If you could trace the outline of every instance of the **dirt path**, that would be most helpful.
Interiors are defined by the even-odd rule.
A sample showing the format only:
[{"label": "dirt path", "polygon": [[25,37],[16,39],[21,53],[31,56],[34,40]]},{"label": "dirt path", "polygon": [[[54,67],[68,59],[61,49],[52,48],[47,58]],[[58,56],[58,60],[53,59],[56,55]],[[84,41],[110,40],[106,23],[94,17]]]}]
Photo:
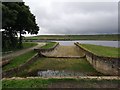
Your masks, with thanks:
[{"label": "dirt path", "polygon": [[36,48],[40,48],[42,46],[46,44],[44,43],[38,43],[38,45],[33,47],[24,49],[17,51],[11,53],[6,55],[2,56],[2,60],[8,60],[20,55],[30,51]]},{"label": "dirt path", "polygon": [[79,50],[78,50],[76,46],[60,46],[62,45],[58,46],[55,50],[51,52],[43,53],[42,54],[46,56],[57,57],[82,57],[85,55]]}]

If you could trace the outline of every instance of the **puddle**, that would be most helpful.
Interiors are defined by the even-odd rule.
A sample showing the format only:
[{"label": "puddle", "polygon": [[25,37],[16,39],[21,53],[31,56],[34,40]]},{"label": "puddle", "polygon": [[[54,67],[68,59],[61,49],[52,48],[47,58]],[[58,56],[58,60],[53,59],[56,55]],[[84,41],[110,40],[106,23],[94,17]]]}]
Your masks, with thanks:
[{"label": "puddle", "polygon": [[70,77],[79,76],[88,76],[84,73],[77,72],[67,71],[63,71],[65,70],[59,71],[48,70],[46,71],[38,71],[37,74],[38,76],[43,77],[69,77],[72,76]]}]

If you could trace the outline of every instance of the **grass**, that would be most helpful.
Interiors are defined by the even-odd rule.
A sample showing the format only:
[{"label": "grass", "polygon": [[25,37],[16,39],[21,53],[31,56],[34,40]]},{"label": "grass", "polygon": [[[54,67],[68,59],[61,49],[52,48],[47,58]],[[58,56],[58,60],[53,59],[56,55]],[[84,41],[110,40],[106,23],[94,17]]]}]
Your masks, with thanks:
[{"label": "grass", "polygon": [[29,76],[29,73],[31,73],[41,70],[54,70],[59,71],[57,70],[62,71],[60,70],[69,71],[78,72],[85,73],[89,73],[89,75],[103,75],[101,74],[94,69],[86,60],[87,59],[68,59],[62,58],[64,59],[60,58],[41,58],[35,62],[28,67],[23,71],[18,74],[15,74],[15,76],[20,76],[24,77]]},{"label": "grass", "polygon": [[61,59],[57,58],[43,58],[39,60],[32,65],[31,65],[29,70],[27,71],[31,70],[29,71],[33,71],[37,69],[46,70],[63,70],[78,71],[91,72],[95,72],[95,71],[91,65],[84,59],[79,59],[81,60],[77,59],[66,59],[62,58],[64,59],[60,58]]},{"label": "grass", "polygon": [[110,47],[97,45],[87,44],[80,44],[80,46],[81,46],[87,50],[95,54],[100,56],[111,57],[120,57],[120,53],[117,52],[120,51],[120,48]]},{"label": "grass", "polygon": [[29,43],[31,42],[28,43],[24,42],[23,44],[23,48],[29,48],[37,45],[37,43]]},{"label": "grass", "polygon": [[27,37],[24,39],[29,40],[29,39],[36,40],[120,40],[119,38],[118,38],[120,34],[106,34],[102,35],[43,35],[31,37]]},{"label": "grass", "polygon": [[[25,42],[23,44],[23,48],[11,48],[8,50],[3,49],[3,52],[14,51],[12,52],[16,51],[28,48],[38,45],[37,43],[33,43],[27,42],[29,43]],[[3,55],[5,55],[4,52]]]},{"label": "grass", "polygon": [[15,88],[13,89],[18,88],[48,88],[50,87],[55,88],[53,87],[60,88],[64,87],[71,88],[76,88],[74,87],[83,88],[106,88],[104,87],[109,88],[115,88],[116,86],[116,89],[119,82],[120,84],[120,80],[105,80],[89,79],[84,79],[68,78],[64,78],[60,79],[56,78],[52,78],[46,79],[42,78],[38,78],[36,79],[26,79],[16,80],[18,79],[10,80],[3,80],[2,83],[3,89],[6,88]]},{"label": "grass", "polygon": [[42,80],[44,79],[33,79],[35,80],[31,79],[27,79],[23,80],[3,80],[2,82],[3,88],[9,88],[7,87],[12,88],[35,88],[36,87],[38,88],[47,87],[45,86],[49,84],[49,80],[44,80],[46,79]]},{"label": "grass", "polygon": [[41,49],[47,49],[51,48],[56,44],[58,43],[56,42],[48,42],[47,44],[41,47]]},{"label": "grass", "polygon": [[17,67],[23,64],[29,60],[29,58],[30,58],[37,53],[33,51],[30,51],[26,53],[16,57],[11,60],[9,64],[6,65],[2,68],[3,70],[4,71]]}]

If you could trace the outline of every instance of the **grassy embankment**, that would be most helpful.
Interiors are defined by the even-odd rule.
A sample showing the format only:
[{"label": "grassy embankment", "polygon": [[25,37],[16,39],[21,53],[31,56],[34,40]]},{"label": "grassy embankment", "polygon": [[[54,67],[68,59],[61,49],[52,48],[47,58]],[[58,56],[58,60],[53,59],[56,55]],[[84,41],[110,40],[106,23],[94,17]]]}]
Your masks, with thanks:
[{"label": "grassy embankment", "polygon": [[16,57],[11,60],[9,64],[6,65],[2,68],[3,70],[4,71],[17,67],[27,62],[29,59],[30,58],[36,54],[36,52],[34,51],[30,51],[26,53]]},{"label": "grassy embankment", "polygon": [[61,87],[66,88],[118,88],[118,83],[120,83],[120,80],[104,80],[90,79],[86,79],[70,78],[62,78],[64,79],[52,78],[46,79],[42,78],[38,78],[36,79],[24,79],[14,80],[16,79],[12,80],[3,80],[2,83],[3,89],[6,88],[28,88],[32,90],[32,88],[39,88],[37,89],[42,88],[63,88]]},{"label": "grassy embankment", "polygon": [[23,48],[12,48],[5,50],[6,49],[1,50],[3,51],[3,55],[5,55],[4,51],[5,52],[10,51],[15,52],[13,51],[17,51],[28,48],[38,45],[37,43],[29,43],[31,42],[28,43],[24,42],[23,44]]},{"label": "grassy embankment", "polygon": [[23,45],[23,49],[32,47],[38,45],[37,43],[29,43],[31,42],[28,43],[24,42]]},{"label": "grassy embankment", "polygon": [[43,35],[31,37],[27,37],[24,39],[29,40],[120,40],[118,37],[120,36],[120,34],[107,34],[103,35]]},{"label": "grassy embankment", "polygon": [[[14,68],[20,65],[25,63],[25,61],[26,63],[28,59],[32,57],[32,56],[36,54],[36,52],[32,51],[28,51],[30,52],[26,52],[26,53],[16,57],[11,60],[9,64],[5,65],[2,69],[4,70],[2,71],[8,70],[12,68]],[[23,48],[21,49],[24,49],[32,47],[37,45],[37,43],[23,43]],[[19,50],[18,48],[17,50]],[[16,51],[16,50],[15,49],[15,51]]]},{"label": "grassy embankment", "polygon": [[87,44],[80,44],[80,46],[81,46],[85,49],[95,54],[95,55],[109,57],[120,57],[120,52],[119,54],[120,48],[110,47],[97,45]]},{"label": "grassy embankment", "polygon": [[[30,58],[36,54],[38,52],[32,51],[30,51],[26,53],[16,57],[11,60],[11,62],[3,67],[3,71],[8,70],[12,68],[14,68],[23,64],[27,62],[29,59]],[[43,48],[47,48],[45,49],[50,48],[55,44],[57,43],[51,42],[50,42],[48,43],[44,46],[40,47]],[[26,43],[24,44],[25,46],[24,47],[26,48],[36,45],[35,43],[29,43],[31,44]]]}]

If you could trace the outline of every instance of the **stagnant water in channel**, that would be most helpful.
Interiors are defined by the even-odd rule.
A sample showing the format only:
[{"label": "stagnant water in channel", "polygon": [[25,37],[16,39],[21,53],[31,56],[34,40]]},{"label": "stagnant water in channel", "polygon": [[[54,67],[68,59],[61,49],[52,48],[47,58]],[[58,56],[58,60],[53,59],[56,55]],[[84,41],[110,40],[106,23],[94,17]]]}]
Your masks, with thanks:
[{"label": "stagnant water in channel", "polygon": [[51,77],[73,77],[86,76],[97,76],[95,75],[99,76],[104,75],[100,73],[86,72],[80,72],[65,70],[37,70],[39,71],[32,72],[27,74],[27,76],[31,76],[44,77],[48,77],[46,78]]},{"label": "stagnant water in channel", "polygon": [[81,76],[87,76],[87,74],[78,72],[68,71],[63,71],[65,70],[59,71],[48,70],[46,71],[38,71],[37,75],[41,77],[68,77]]}]

